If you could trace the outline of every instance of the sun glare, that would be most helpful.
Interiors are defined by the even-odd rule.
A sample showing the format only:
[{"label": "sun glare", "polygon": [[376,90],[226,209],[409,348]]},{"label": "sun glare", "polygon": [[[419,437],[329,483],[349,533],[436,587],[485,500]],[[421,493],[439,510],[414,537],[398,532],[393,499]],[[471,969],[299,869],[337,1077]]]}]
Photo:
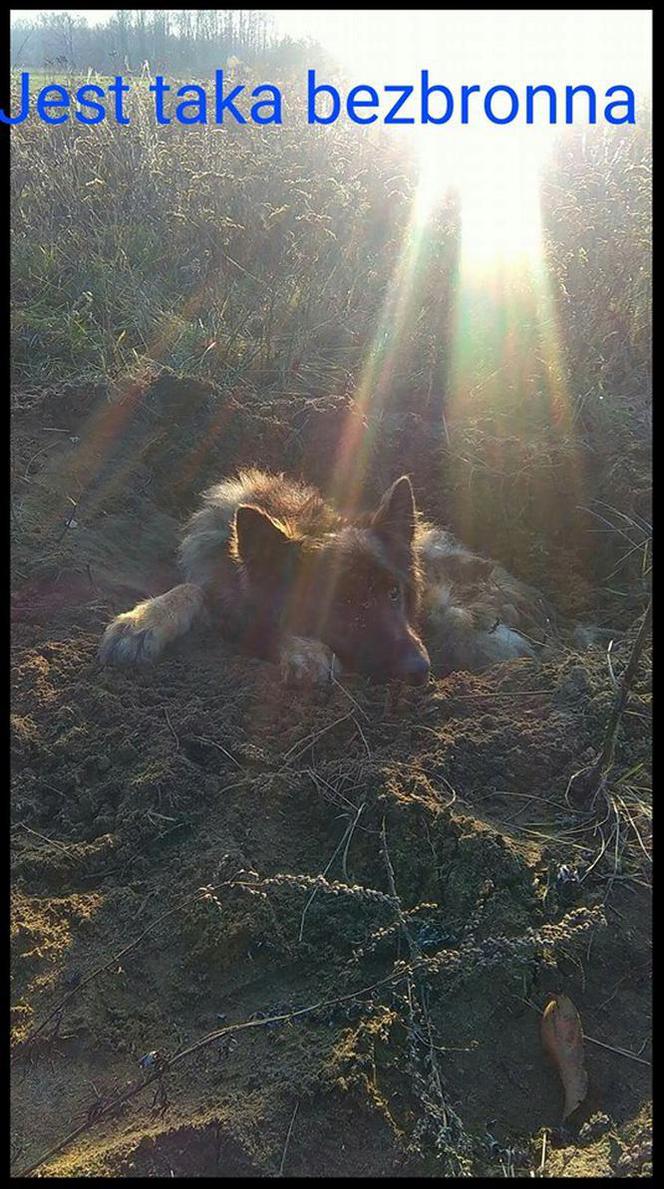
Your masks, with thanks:
[{"label": "sun glare", "polygon": [[593,10],[512,11],[428,10],[393,10],[388,21],[376,21],[373,10],[273,10],[281,26],[294,34],[305,28],[327,47],[355,84],[371,84],[380,91],[386,83],[418,83],[422,68],[428,69],[431,83],[446,84],[457,97],[454,116],[446,126],[417,127],[417,120],[407,128],[390,130],[390,134],[404,132],[404,144],[419,143],[420,179],[413,210],[414,225],[423,226],[448,189],[456,189],[461,202],[464,261],[468,267],[484,270],[498,263],[514,267],[532,260],[540,250],[539,182],[542,166],[559,130],[554,126],[516,124],[501,127],[478,120],[460,128],[458,121],[458,97],[461,84],[481,84],[484,90],[496,84],[510,84],[522,97],[526,84],[545,83],[563,92],[566,83],[588,82],[601,94],[603,87],[618,82],[649,88],[649,12],[608,11],[603,14],[601,39],[597,37],[597,13]]},{"label": "sun glare", "polygon": [[488,132],[484,138],[486,143],[464,157],[459,166],[459,186],[461,213],[463,259],[478,269],[488,267],[495,262],[516,267],[532,263],[541,252],[540,186],[543,151],[527,143],[524,137],[516,137],[510,144],[500,147]]},{"label": "sun glare", "polygon": [[467,129],[450,137],[444,151],[438,150],[429,134],[419,138],[419,177],[414,204],[414,219],[417,224],[426,223],[436,207],[450,190],[456,193],[460,203],[463,265],[481,271],[497,265],[513,268],[533,263],[541,251],[540,186],[541,172],[546,156],[546,144],[528,128],[525,134],[514,130],[510,136],[497,137],[495,128],[474,135]]}]

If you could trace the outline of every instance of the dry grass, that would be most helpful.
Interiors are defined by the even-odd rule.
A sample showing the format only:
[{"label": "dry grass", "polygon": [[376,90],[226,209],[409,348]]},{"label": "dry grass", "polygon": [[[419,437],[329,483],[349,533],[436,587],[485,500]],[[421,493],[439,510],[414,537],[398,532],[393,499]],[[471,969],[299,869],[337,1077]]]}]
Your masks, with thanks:
[{"label": "dry grass", "polygon": [[[107,121],[93,128],[30,121],[14,131],[12,148],[13,373],[17,390],[82,376],[106,377],[120,386],[161,366],[212,380],[253,407],[286,400],[306,406],[313,397],[356,392],[363,375],[372,374],[370,402],[363,410],[372,433],[406,441],[413,414],[427,422],[442,513],[467,537],[537,581],[546,562],[555,596],[557,561],[567,570],[570,550],[586,557],[590,587],[606,585],[605,601],[629,622],[643,605],[643,576],[648,566],[643,525],[649,523],[650,341],[650,137],[647,112],[633,128],[568,130],[542,182],[548,303],[542,315],[519,293],[514,297],[519,366],[510,366],[511,336],[478,303],[469,309],[462,382],[455,370],[460,211],[451,190],[414,247],[409,221],[416,182],[414,163],[394,139],[375,131],[300,125],[296,101],[280,129],[156,126],[143,82],[130,95],[130,127]],[[417,265],[407,297],[407,316],[398,320],[396,277],[404,244],[417,249]],[[587,609],[595,599],[579,582],[572,610]],[[559,344],[554,360],[543,347],[552,326]],[[638,540],[623,539],[628,522],[639,527]],[[296,93],[295,81],[283,79],[286,92]]]}]

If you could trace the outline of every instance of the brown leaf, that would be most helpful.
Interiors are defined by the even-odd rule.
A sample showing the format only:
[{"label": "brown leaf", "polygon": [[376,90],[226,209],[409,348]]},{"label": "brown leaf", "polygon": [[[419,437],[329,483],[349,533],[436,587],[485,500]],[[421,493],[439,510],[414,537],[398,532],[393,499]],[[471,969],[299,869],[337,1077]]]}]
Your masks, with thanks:
[{"label": "brown leaf", "polygon": [[585,1068],[582,1025],[577,1011],[571,1000],[564,993],[554,997],[548,1004],[543,1014],[541,1024],[541,1037],[543,1046],[558,1070],[564,1090],[565,1097],[563,1113],[563,1121],[569,1117],[585,1098],[588,1090],[588,1076]]}]

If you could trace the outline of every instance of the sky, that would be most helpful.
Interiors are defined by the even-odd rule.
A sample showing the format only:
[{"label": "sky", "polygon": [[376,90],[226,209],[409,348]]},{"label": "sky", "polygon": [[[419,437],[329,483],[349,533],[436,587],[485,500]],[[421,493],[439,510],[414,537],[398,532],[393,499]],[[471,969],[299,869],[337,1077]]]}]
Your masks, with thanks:
[{"label": "sky", "polygon": [[[529,82],[556,85],[585,82],[598,88],[620,83],[631,86],[641,95],[651,90],[652,15],[650,10],[357,10],[333,10],[271,9],[277,30],[296,38],[310,36],[341,62],[356,82],[378,83],[408,81],[423,67],[437,72],[438,81],[514,85]],[[106,20],[115,9],[64,10],[95,23]],[[13,21],[44,10],[12,10]]]}]

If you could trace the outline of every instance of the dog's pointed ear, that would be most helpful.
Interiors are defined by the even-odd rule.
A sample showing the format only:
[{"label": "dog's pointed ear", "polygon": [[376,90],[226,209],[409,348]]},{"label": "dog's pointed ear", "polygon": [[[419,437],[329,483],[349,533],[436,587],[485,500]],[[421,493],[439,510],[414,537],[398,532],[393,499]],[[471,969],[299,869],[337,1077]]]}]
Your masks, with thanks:
[{"label": "dog's pointed ear", "polygon": [[411,547],[416,523],[416,508],[413,490],[409,477],[404,475],[393,483],[391,487],[384,493],[379,506],[372,519],[372,527],[381,537],[401,546]]},{"label": "dog's pointed ear", "polygon": [[267,514],[254,505],[238,505],[235,518],[235,527],[237,551],[238,556],[249,568],[260,569],[265,572],[280,570],[284,565],[291,551],[292,542],[279,525]]}]

